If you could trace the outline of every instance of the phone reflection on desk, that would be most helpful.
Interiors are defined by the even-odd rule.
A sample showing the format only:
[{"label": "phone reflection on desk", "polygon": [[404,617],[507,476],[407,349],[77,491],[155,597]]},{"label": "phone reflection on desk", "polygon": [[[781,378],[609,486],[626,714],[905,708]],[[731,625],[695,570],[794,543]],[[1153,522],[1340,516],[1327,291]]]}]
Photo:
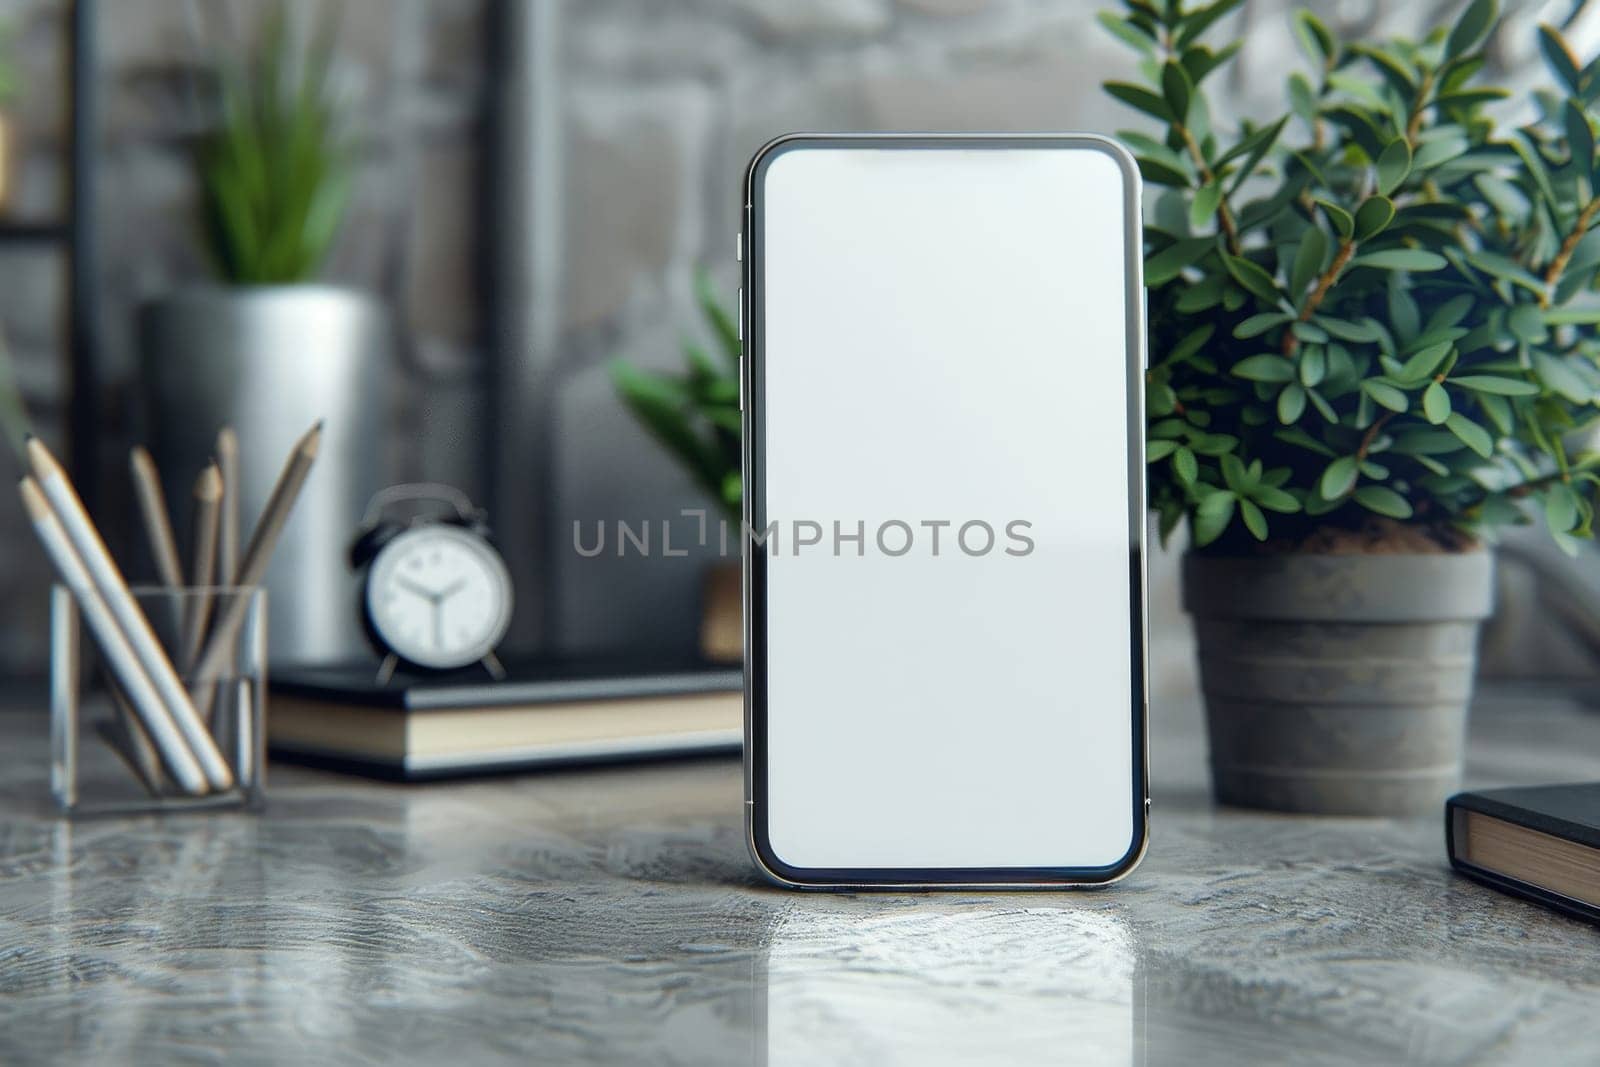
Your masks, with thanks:
[{"label": "phone reflection on desk", "polygon": [[1126,925],[1114,915],[1073,908],[948,906],[882,910],[883,901],[804,902],[777,921],[759,964],[758,992],[765,985],[764,1024],[757,1027],[757,1039],[767,1067],[835,1063],[871,1065],[963,1063],[1134,1064],[1137,1052],[1134,944]]}]

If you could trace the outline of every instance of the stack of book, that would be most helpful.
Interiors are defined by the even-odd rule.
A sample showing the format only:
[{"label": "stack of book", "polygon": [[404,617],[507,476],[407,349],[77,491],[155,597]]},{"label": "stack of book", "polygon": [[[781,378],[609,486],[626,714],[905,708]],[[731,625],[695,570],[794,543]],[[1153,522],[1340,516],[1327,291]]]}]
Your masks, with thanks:
[{"label": "stack of book", "polygon": [[492,682],[477,668],[441,675],[398,675],[381,685],[371,665],[281,671],[272,678],[268,734],[273,756],[391,778],[422,779],[565,763],[739,751],[743,734],[742,671],[696,663],[635,663],[573,660],[510,665],[507,679]]}]

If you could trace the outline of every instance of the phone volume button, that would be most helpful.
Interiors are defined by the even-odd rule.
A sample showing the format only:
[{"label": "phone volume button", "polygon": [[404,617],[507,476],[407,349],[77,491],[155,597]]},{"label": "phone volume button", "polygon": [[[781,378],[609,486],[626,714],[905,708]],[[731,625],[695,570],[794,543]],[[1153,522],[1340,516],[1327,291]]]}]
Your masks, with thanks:
[{"label": "phone volume button", "polygon": [[745,408],[745,385],[744,356],[740,355],[738,361],[739,403],[739,409],[742,413]]},{"label": "phone volume button", "polygon": [[742,343],[744,339],[744,306],[742,286],[738,288],[737,299],[738,318],[737,333],[737,339]]}]

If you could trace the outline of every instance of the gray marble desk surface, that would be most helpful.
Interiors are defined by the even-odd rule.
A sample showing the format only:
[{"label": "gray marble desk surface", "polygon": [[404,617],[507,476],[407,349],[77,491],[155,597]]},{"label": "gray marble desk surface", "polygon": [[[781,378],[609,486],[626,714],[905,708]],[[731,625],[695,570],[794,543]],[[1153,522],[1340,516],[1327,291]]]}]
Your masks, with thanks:
[{"label": "gray marble desk surface", "polygon": [[[278,766],[264,815],[212,814],[67,822],[52,816],[46,800],[45,718],[33,709],[0,712],[0,1062],[178,1062],[823,1064],[1038,1063],[1600,1063],[1600,931],[1454,877],[1444,862],[1441,820],[1306,819],[1215,809],[1206,794],[1198,708],[1160,707],[1153,722],[1154,837],[1145,865],[1108,891],[1046,894],[802,895],[763,886],[747,863],[739,825],[740,773],[734,761],[703,761],[406,787]],[[1481,699],[1472,730],[1470,784],[1600,779],[1600,716],[1551,693]]]}]

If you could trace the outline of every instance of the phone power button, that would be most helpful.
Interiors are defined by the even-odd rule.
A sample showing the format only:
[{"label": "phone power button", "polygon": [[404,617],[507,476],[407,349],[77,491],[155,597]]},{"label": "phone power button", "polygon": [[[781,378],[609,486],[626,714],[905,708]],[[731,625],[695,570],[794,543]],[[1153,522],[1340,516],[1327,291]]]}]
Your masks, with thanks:
[{"label": "phone power button", "polygon": [[745,387],[744,356],[740,355],[738,361],[739,406],[741,413],[745,408]]}]

